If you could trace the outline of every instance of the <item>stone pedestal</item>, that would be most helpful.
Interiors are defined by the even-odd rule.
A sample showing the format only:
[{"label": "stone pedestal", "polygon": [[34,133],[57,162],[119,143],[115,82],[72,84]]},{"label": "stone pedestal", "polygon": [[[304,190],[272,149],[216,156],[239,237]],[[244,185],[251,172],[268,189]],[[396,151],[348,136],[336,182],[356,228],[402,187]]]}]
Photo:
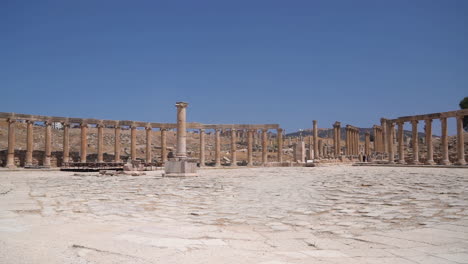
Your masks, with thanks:
[{"label": "stone pedestal", "polygon": [[299,142],[293,145],[294,155],[294,160],[295,162],[304,163],[305,161],[306,154],[305,143],[303,142]]},{"label": "stone pedestal", "polygon": [[165,173],[162,175],[165,177],[191,177],[198,176],[197,171],[197,164],[193,162],[190,162],[186,159],[172,158],[165,162],[164,169]]}]

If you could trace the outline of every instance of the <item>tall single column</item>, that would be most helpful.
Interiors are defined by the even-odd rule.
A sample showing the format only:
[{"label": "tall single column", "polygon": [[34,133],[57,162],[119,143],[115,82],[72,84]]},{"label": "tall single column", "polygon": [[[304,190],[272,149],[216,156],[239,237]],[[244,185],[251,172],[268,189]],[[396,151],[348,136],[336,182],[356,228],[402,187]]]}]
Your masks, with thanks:
[{"label": "tall single column", "polygon": [[433,159],[433,152],[432,133],[432,119],[426,119],[425,122],[426,143],[427,149],[427,159],[425,164],[430,165],[436,164],[435,163]]},{"label": "tall single column", "polygon": [[268,143],[267,134],[268,129],[262,129],[262,164],[265,165],[268,163],[268,146],[267,141]]},{"label": "tall single column", "polygon": [[167,161],[167,143],[166,136],[167,130],[166,128],[162,128],[160,129],[161,135],[161,160],[163,164]]},{"label": "tall single column", "polygon": [[63,135],[63,161],[64,163],[68,163],[70,160],[69,156],[70,154],[70,147],[69,142],[70,144],[69,138],[70,134],[69,136],[70,123],[66,122],[64,122],[63,125],[64,130]]},{"label": "tall single column", "polygon": [[387,128],[386,130],[388,133],[386,136],[387,141],[388,153],[388,159],[390,164],[394,163],[394,155],[393,138],[392,131],[394,131],[394,122],[390,121],[386,121],[387,124],[385,124]]},{"label": "tall single column", "polygon": [[318,159],[319,157],[318,137],[318,133],[317,120],[313,120],[313,137],[314,155],[314,159]]},{"label": "tall single column", "polygon": [[463,120],[464,116],[460,115],[456,117],[457,123],[457,165],[464,165],[466,164],[464,150],[464,137]]},{"label": "tall single column", "polygon": [[176,103],[177,111],[177,148],[176,157],[180,159],[183,159],[187,157],[186,150],[186,109],[188,105],[188,103],[182,102],[178,102]]},{"label": "tall single column", "polygon": [[236,136],[236,132],[238,132],[234,129],[231,129],[231,166],[237,166],[237,152],[236,154],[237,148],[236,143],[237,141]]},{"label": "tall single column", "polygon": [[221,166],[221,148],[220,135],[221,131],[220,129],[216,129],[215,132],[215,167],[217,167]]},{"label": "tall single column", "polygon": [[15,136],[16,120],[12,119],[7,119],[8,125],[8,145],[7,162],[6,167],[11,169],[16,168],[15,161],[15,155],[14,157],[15,151]]},{"label": "tall single column", "polygon": [[200,129],[199,131],[200,137],[200,158],[199,156],[200,167],[204,167],[205,165],[205,131],[204,129]]},{"label": "tall single column", "polygon": [[80,162],[87,162],[87,134],[88,124],[84,123],[81,123],[81,149],[80,158]]},{"label": "tall single column", "polygon": [[136,142],[137,138],[136,131],[137,133],[136,128],[138,128],[134,125],[132,125],[131,128],[131,160],[134,161],[137,159],[136,148]]},{"label": "tall single column", "polygon": [[98,138],[97,155],[97,161],[98,163],[102,163],[104,162],[103,157],[103,131],[104,127],[103,124],[99,123],[101,124],[97,124],[98,136],[97,140]]},{"label": "tall single column", "polygon": [[25,167],[29,167],[32,166],[33,156],[33,127],[34,121],[29,121],[28,119],[27,124],[27,145],[26,156]]},{"label": "tall single column", "polygon": [[152,141],[152,128],[151,126],[147,126],[146,128],[145,126],[146,134],[146,163],[151,163],[152,159],[152,151],[151,147]]},{"label": "tall single column", "polygon": [[116,123],[115,130],[115,134],[114,151],[114,162],[119,163],[121,162],[120,156],[121,144],[120,137],[121,131],[121,127],[117,124]]},{"label": "tall single column", "polygon": [[371,152],[370,149],[370,134],[371,133],[367,132],[365,134],[365,145],[364,152],[367,157],[369,156]]},{"label": "tall single column", "polygon": [[413,160],[413,164],[419,164],[419,145],[418,126],[418,120],[413,120],[411,121],[412,127],[412,142]]},{"label": "tall single column", "polygon": [[382,139],[382,151],[383,153],[387,153],[389,152],[388,145],[388,136],[389,134],[388,127],[386,124],[386,119],[382,118],[381,119],[381,125],[382,129],[381,133]]},{"label": "tall single column", "polygon": [[247,152],[248,150],[248,160],[247,162],[249,166],[253,166],[253,138],[254,130],[249,129],[247,132],[248,134],[248,138],[247,142],[248,146]]},{"label": "tall single column", "polygon": [[277,157],[277,161],[281,163],[282,162],[283,162],[282,152],[283,148],[283,129],[279,128],[277,130],[277,140],[278,150]]},{"label": "tall single column", "polygon": [[448,144],[447,122],[447,118],[446,117],[442,117],[441,119],[440,117],[441,127],[441,139],[442,157],[441,164],[444,165],[449,165],[450,163],[449,159]]},{"label": "tall single column", "polygon": [[399,162],[397,163],[404,164],[405,164],[404,149],[404,122],[402,121],[397,121],[398,127],[398,148]]},{"label": "tall single column", "polygon": [[45,152],[43,164],[44,167],[50,167],[51,165],[51,127],[52,123],[50,121],[46,121],[45,123],[44,121],[45,127]]}]

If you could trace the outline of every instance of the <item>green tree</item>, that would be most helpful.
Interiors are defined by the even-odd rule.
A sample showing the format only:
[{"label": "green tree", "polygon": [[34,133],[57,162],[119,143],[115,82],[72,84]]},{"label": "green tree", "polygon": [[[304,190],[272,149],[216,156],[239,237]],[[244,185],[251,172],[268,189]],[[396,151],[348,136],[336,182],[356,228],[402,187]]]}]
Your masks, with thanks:
[{"label": "green tree", "polygon": [[[459,105],[461,109],[468,109],[468,97],[466,97],[460,101]],[[464,116],[463,121],[463,126],[465,131],[468,131],[468,116]]]}]

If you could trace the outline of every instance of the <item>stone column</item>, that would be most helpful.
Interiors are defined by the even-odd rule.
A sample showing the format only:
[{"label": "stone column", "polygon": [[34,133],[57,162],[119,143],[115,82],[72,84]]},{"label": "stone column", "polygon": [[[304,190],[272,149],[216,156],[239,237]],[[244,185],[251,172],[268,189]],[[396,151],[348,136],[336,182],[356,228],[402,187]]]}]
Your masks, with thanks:
[{"label": "stone column", "polygon": [[151,163],[152,159],[152,151],[151,147],[152,141],[152,128],[151,126],[147,126],[146,128],[145,126],[146,134],[146,163]]},{"label": "stone column", "polygon": [[33,156],[33,129],[34,121],[27,121],[27,145],[26,156],[25,167],[30,167],[32,166]]},{"label": "stone column", "polygon": [[374,152],[378,152],[378,141],[377,136],[378,138],[377,133],[377,128],[374,124],[373,128],[374,138]]},{"label": "stone column", "polygon": [[85,123],[81,123],[81,145],[80,162],[86,163],[87,161],[87,134],[88,124]]},{"label": "stone column", "polygon": [[460,115],[456,117],[457,123],[457,165],[466,165],[464,150],[464,137],[463,120],[464,116]]},{"label": "stone column", "polygon": [[382,118],[381,119],[381,125],[382,129],[381,133],[382,139],[382,151],[383,153],[387,153],[389,152],[388,145],[388,139],[389,131],[387,130],[388,126],[386,124],[386,119]]},{"label": "stone column", "polygon": [[386,124],[383,124],[387,127],[386,131],[389,133],[386,136],[387,141],[388,153],[388,159],[390,164],[393,164],[394,162],[394,155],[393,138],[392,131],[394,131],[394,122],[390,121],[386,121]]},{"label": "stone column", "polygon": [[368,157],[370,154],[371,153],[370,148],[370,134],[371,133],[367,132],[365,134],[365,149],[364,151],[366,156]]},{"label": "stone column", "polygon": [[131,161],[135,161],[137,158],[136,149],[137,133],[136,129],[137,127],[133,124],[132,123],[131,130]]},{"label": "stone column", "polygon": [[262,164],[265,165],[268,163],[268,154],[267,133],[268,129],[262,129]]},{"label": "stone column", "polygon": [[426,143],[427,149],[427,159],[425,164],[430,165],[436,164],[435,163],[433,159],[433,151],[432,132],[432,119],[426,119],[425,122]]},{"label": "stone column", "polygon": [[115,134],[114,151],[114,162],[119,163],[121,162],[120,155],[121,144],[120,139],[121,127],[117,124],[115,127]]},{"label": "stone column", "polygon": [[44,121],[45,127],[45,152],[43,164],[44,167],[51,167],[51,127],[52,123],[50,121],[46,121],[45,123]]},{"label": "stone column", "polygon": [[166,136],[167,130],[166,128],[162,128],[160,129],[161,133],[161,160],[163,164],[167,161],[167,143]]},{"label": "stone column", "polygon": [[397,121],[398,127],[398,146],[399,164],[405,164],[404,149],[404,122],[402,121]]},{"label": "stone column", "polygon": [[319,157],[318,137],[318,133],[317,120],[313,120],[313,139],[314,159],[318,159]]},{"label": "stone column", "polygon": [[350,138],[350,133],[349,128],[350,127],[346,126],[345,131],[346,135],[345,142],[346,153],[345,153],[348,157],[350,154],[350,142],[349,144]]},{"label": "stone column", "polygon": [[419,164],[419,145],[418,126],[418,120],[413,120],[411,121],[412,127],[412,141],[413,159],[413,164]]},{"label": "stone column", "polygon": [[283,129],[279,128],[277,130],[277,140],[278,150],[277,157],[277,161],[281,163],[282,162],[283,162],[282,152],[283,148]]},{"label": "stone column", "polygon": [[237,166],[237,157],[236,152],[237,148],[236,143],[237,142],[236,137],[236,131],[235,129],[231,129],[231,166]]},{"label": "stone column", "polygon": [[204,167],[205,165],[205,131],[204,129],[200,129],[199,131],[200,137],[200,158],[199,156],[200,167]]},{"label": "stone column", "polygon": [[6,167],[11,169],[16,168],[14,155],[15,153],[15,136],[16,120],[12,119],[7,119],[8,125],[8,145],[7,162]]},{"label": "stone column", "polygon": [[449,165],[450,163],[449,159],[448,142],[447,123],[447,119],[446,117],[442,117],[441,119],[440,117],[441,127],[441,139],[442,157],[441,164],[444,165]]},{"label": "stone column", "polygon": [[104,146],[103,139],[103,131],[104,127],[103,124],[100,123],[96,125],[98,132],[98,138],[97,155],[97,161],[98,163],[102,163],[104,162],[103,157],[103,144]]},{"label": "stone column", "polygon": [[178,102],[176,103],[177,111],[177,148],[176,157],[180,159],[184,159],[187,157],[186,150],[186,109],[188,105],[188,103],[182,102]]},{"label": "stone column", "polygon": [[216,129],[215,132],[215,167],[217,167],[221,166],[221,146],[221,142],[220,135],[221,131],[220,129]]},{"label": "stone column", "polygon": [[319,158],[319,159],[323,157],[324,156],[323,151],[323,144],[322,140],[319,139],[318,142],[318,149],[317,158]]},{"label": "stone column", "polygon": [[247,139],[248,147],[248,160],[247,162],[249,166],[253,166],[253,136],[254,130],[249,129],[247,132],[248,134],[248,141]]},{"label": "stone column", "polygon": [[337,142],[338,150],[337,148],[338,154],[338,156],[341,156],[341,123],[337,122],[338,123],[337,132]]},{"label": "stone column", "polygon": [[63,125],[64,130],[63,137],[63,161],[64,163],[68,163],[70,160],[69,156],[70,154],[69,135],[70,124],[68,122],[64,122]]}]

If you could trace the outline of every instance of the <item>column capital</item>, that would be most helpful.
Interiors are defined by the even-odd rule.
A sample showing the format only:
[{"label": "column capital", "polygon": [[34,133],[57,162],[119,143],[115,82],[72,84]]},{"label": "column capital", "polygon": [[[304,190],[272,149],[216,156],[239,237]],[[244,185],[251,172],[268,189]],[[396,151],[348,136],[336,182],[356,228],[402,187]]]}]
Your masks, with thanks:
[{"label": "column capital", "polygon": [[333,125],[333,126],[337,128],[340,127],[341,127],[341,122],[336,121]]},{"label": "column capital", "polygon": [[411,120],[411,123],[413,124],[417,124],[420,122],[417,120]]},{"label": "column capital", "polygon": [[7,121],[9,124],[15,123],[16,121],[16,119],[14,119],[8,118]]},{"label": "column capital", "polygon": [[152,126],[148,125],[146,127],[145,125],[145,130],[150,130],[151,131],[153,129]]},{"label": "column capital", "polygon": [[102,121],[100,121],[96,124],[96,128],[104,128],[104,125]]},{"label": "column capital", "polygon": [[260,129],[263,131],[261,132],[268,132],[269,129],[265,128]]},{"label": "column capital", "polygon": [[442,123],[443,120],[447,120],[447,117],[440,117],[439,119]]},{"label": "column capital", "polygon": [[65,121],[63,122],[60,123],[64,126],[62,127],[70,127],[71,124],[67,121]]},{"label": "column capital", "polygon": [[52,124],[52,121],[50,120],[46,120],[45,122],[44,120],[44,125],[49,126],[53,125]]},{"label": "column capital", "polygon": [[403,125],[405,122],[401,120],[396,120],[396,123],[399,125]]},{"label": "column capital", "polygon": [[86,127],[86,129],[89,125],[86,123],[80,123],[80,127]]},{"label": "column capital", "polygon": [[277,130],[278,134],[279,132],[281,135],[284,130],[281,128],[278,128]]},{"label": "column capital", "polygon": [[184,102],[176,102],[175,106],[178,108],[184,108],[188,107],[188,103]]},{"label": "column capital", "polygon": [[33,124],[36,122],[31,120],[26,120],[26,123],[29,124]]},{"label": "column capital", "polygon": [[130,127],[132,129],[136,129],[137,128],[136,124],[131,124]]},{"label": "column capital", "polygon": [[160,131],[164,131],[164,132],[168,130],[167,128],[160,128]]}]

